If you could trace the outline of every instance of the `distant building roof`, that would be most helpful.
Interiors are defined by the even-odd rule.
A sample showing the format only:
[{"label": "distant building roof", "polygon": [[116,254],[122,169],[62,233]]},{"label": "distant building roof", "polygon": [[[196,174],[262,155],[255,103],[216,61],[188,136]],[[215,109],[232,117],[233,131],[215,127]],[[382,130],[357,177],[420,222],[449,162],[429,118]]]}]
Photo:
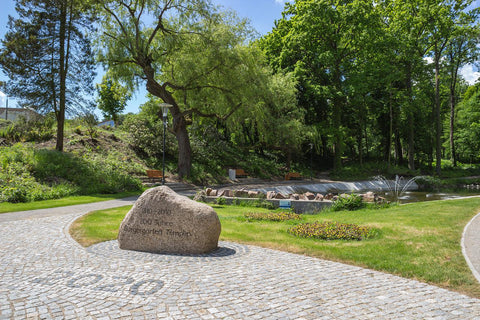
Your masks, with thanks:
[{"label": "distant building roof", "polygon": [[113,128],[115,127],[115,124],[113,120],[110,120],[102,122],[97,125],[98,127],[105,126],[109,126]]}]

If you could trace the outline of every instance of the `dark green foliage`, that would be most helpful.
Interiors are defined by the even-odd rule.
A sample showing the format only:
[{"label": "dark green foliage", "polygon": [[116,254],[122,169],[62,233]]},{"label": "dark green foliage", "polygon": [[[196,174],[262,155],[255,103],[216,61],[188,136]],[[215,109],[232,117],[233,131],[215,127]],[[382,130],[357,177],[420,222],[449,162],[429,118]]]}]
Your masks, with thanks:
[{"label": "dark green foliage", "polygon": [[362,199],[363,198],[358,195],[354,194],[349,194],[351,195],[343,195],[339,196],[337,200],[334,201],[331,207],[332,212],[333,211],[340,211],[344,210],[351,211],[358,210],[363,208],[366,206]]},{"label": "dark green foliage", "polygon": [[301,215],[293,213],[294,212],[248,212],[244,214],[245,218],[250,221],[253,220],[260,220],[277,221],[296,220],[300,220],[302,219]]},{"label": "dark green foliage", "polygon": [[293,235],[298,237],[311,238],[326,240],[360,240],[372,238],[377,234],[376,230],[374,229],[354,224],[346,224],[335,222],[314,222],[312,223],[306,223],[297,225],[289,229],[288,232]]},{"label": "dark green foliage", "polygon": [[14,143],[23,141],[28,142],[43,142],[51,139],[54,135],[54,125],[55,121],[54,116],[50,114],[44,117],[39,117],[29,120],[24,117],[20,117],[16,122],[4,121],[0,128],[0,137],[5,139],[9,143]]},{"label": "dark green foliage", "polygon": [[216,199],[216,203],[219,205],[225,205],[226,203],[226,199],[223,197],[219,197]]},{"label": "dark green foliage", "polygon": [[228,130],[221,127],[217,128],[211,124],[204,124],[204,126],[192,125],[191,130],[191,141],[193,157],[192,174],[191,181],[197,183],[207,185],[215,182],[224,180],[228,175],[228,168],[241,168],[252,177],[263,178],[269,178],[273,176],[281,176],[285,173],[280,169],[284,166],[284,158],[281,157],[282,153],[266,152],[262,155],[238,144],[234,141],[228,140],[222,132]]},{"label": "dark green foliage", "polygon": [[116,193],[126,191],[134,191],[142,189],[139,181],[131,176],[127,170],[127,164],[119,159],[114,159],[97,155],[90,155],[78,156],[73,154],[44,149],[38,150],[17,144],[12,147],[0,147],[0,202],[24,202],[49,199],[54,199],[70,195],[81,195],[101,193]]},{"label": "dark green foliage", "polygon": [[[138,156],[146,162],[148,167],[155,168],[161,168],[162,164],[163,150],[163,124],[161,119],[155,114],[149,113],[142,111],[140,114],[127,116],[124,121],[121,128],[128,133],[128,143]],[[168,131],[166,133],[166,153],[167,161],[172,159],[172,155],[176,154],[177,147],[176,149],[175,137]]]},{"label": "dark green foliage", "polygon": [[381,175],[385,176],[389,178],[393,178],[397,175],[404,177],[411,177],[415,176],[420,175],[420,170],[411,170],[404,166],[389,166],[387,162],[380,162],[376,161],[368,162],[361,164],[351,161],[353,162],[345,164],[342,168],[333,171],[330,176],[332,179],[339,180],[369,180],[376,176]]},{"label": "dark green foliage", "polygon": [[455,137],[457,148],[457,154],[459,161],[467,163],[477,163],[480,159],[480,94],[480,85],[477,84],[476,86],[472,86],[473,89],[467,91],[468,93],[468,98],[458,105],[458,115],[457,119],[458,123],[457,130]]},{"label": "dark green foliage", "polygon": [[263,199],[257,199],[253,204],[253,206],[260,208],[263,208],[271,210],[276,209],[276,206],[271,202],[267,201]]}]

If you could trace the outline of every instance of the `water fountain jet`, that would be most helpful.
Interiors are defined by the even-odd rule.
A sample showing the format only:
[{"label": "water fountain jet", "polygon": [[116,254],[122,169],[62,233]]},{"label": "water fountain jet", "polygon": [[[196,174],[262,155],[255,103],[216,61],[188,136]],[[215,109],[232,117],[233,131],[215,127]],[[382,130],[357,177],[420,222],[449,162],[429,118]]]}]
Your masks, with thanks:
[{"label": "water fountain jet", "polygon": [[387,186],[388,190],[392,193],[394,201],[400,203],[400,198],[416,180],[422,177],[423,176],[416,176],[412,178],[405,182],[404,178],[398,175],[396,175],[394,180],[388,180],[383,176],[378,176],[374,177],[375,180],[380,182],[386,186]]}]

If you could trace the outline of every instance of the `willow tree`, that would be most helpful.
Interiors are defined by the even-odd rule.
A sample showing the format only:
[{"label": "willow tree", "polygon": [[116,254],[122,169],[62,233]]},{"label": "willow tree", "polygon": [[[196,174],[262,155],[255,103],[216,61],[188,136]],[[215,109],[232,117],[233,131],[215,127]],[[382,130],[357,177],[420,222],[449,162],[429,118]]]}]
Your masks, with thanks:
[{"label": "willow tree", "polygon": [[[99,58],[116,78],[134,90],[144,84],[148,92],[172,106],[171,111],[173,122],[171,130],[175,135],[178,143],[178,169],[180,177],[190,175],[192,154],[187,127],[198,117],[217,118],[223,120],[231,118],[239,109],[252,107],[262,96],[260,91],[266,88],[259,82],[265,72],[247,44],[253,33],[244,21],[240,20],[232,14],[220,12],[207,1],[201,0],[117,0],[113,1],[99,0],[99,9],[102,15],[100,32],[97,44]],[[152,21],[149,25],[145,21]]]}]

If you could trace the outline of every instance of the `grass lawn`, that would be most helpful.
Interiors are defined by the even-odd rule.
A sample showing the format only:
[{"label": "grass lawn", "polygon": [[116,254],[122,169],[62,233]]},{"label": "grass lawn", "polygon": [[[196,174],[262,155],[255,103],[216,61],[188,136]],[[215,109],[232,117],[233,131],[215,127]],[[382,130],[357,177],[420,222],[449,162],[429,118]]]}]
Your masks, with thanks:
[{"label": "grass lawn", "polygon": [[[468,221],[480,211],[480,198],[458,200],[426,202],[404,205],[378,210],[368,209],[357,211],[323,212],[317,215],[304,215],[301,221],[274,222],[270,221],[248,221],[244,216],[245,212],[260,211],[269,211],[265,209],[231,206],[214,206],[223,226],[220,239],[230,241],[261,246],[351,264],[386,272],[425,282],[480,298],[480,284],[476,281],[463,257],[460,243],[463,230]],[[286,231],[295,224],[316,221],[336,221],[344,223],[353,223],[378,229],[380,234],[372,239],[360,241],[348,241],[343,240],[329,241],[294,237]],[[131,206],[94,212],[82,217],[72,225],[71,233],[83,246],[116,238],[120,222]]]},{"label": "grass lawn", "polygon": [[10,203],[6,202],[0,203],[0,213],[13,212],[41,209],[58,207],[82,204],[91,203],[110,200],[119,199],[131,196],[140,195],[141,192],[123,192],[125,193],[111,194],[94,195],[86,196],[75,196],[67,197],[59,199],[38,201],[33,202],[21,203]]}]

